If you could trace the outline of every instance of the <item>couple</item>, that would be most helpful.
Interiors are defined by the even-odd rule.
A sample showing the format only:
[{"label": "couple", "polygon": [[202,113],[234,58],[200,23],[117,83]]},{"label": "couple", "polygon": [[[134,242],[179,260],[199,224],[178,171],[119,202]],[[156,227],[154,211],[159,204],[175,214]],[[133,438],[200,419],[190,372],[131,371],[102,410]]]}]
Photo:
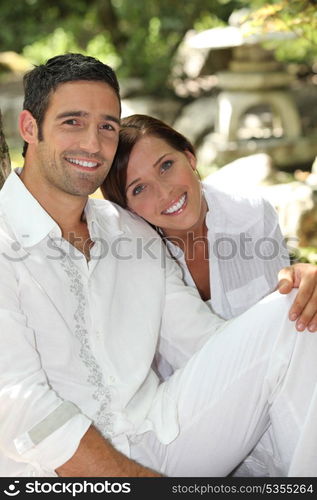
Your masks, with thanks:
[{"label": "couple", "polygon": [[[303,333],[288,317],[291,304],[293,313],[315,330],[315,278],[311,266],[299,266],[283,272],[290,289],[302,277],[298,294],[270,295],[234,319],[224,320],[239,313],[224,306],[214,314],[205,302],[218,294],[227,295],[225,275],[217,285],[210,278],[208,260],[198,249],[198,264],[188,257],[187,232],[189,239],[203,231],[202,246],[205,252],[212,204],[194,181],[195,156],[188,146],[179,148],[164,137],[153,134],[134,141],[126,156],[119,148],[108,182],[122,161],[122,179],[116,181],[126,206],[160,228],[172,251],[177,247],[182,251],[183,267],[198,287],[184,286],[179,266],[167,251],[162,238],[141,217],[105,200],[87,199],[106,179],[118,148],[120,125],[120,102],[118,82],[112,70],[97,60],[76,53],[54,57],[25,76],[25,106],[18,123],[24,142],[25,167],[10,174],[0,193],[1,235],[1,386],[0,390],[1,440],[0,470],[2,476],[74,476],[78,477],[133,476],[228,476],[261,442],[262,435],[269,435],[279,476],[316,476],[317,337],[306,329]],[[256,263],[252,260],[250,278],[237,279],[232,291],[256,278]],[[259,201],[254,210],[263,211],[265,235],[269,222]],[[142,117],[131,128],[137,134]],[[158,371],[152,362],[160,356]],[[112,196],[106,180],[104,192]],[[177,183],[172,170],[177,167]]]}]

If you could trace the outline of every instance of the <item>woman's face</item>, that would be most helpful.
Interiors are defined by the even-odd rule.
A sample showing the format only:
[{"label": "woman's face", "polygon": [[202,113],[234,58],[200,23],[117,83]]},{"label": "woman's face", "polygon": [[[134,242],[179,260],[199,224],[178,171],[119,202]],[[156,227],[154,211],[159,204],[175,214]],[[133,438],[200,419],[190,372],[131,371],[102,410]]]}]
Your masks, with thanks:
[{"label": "woman's face", "polygon": [[182,152],[176,150],[162,139],[152,136],[145,136],[136,143],[131,152],[127,170],[127,181],[126,188],[128,208],[152,224],[161,228],[167,235],[171,230],[182,231],[194,228],[199,221],[202,209],[202,198],[200,182],[195,172],[196,164],[196,159],[193,154],[188,151]]}]

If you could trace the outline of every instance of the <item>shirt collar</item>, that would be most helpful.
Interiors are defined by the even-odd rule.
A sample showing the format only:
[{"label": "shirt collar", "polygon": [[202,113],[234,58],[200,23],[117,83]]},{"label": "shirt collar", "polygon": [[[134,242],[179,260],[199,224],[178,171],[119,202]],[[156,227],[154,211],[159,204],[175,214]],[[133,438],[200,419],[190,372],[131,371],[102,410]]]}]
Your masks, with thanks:
[{"label": "shirt collar", "polygon": [[[25,186],[19,176],[21,172],[22,168],[16,168],[7,178],[0,192],[0,207],[17,240],[22,247],[33,247],[49,235],[59,238],[62,236],[60,227],[44,209]],[[96,225],[111,238],[123,232],[120,222],[120,215],[117,209],[111,202],[104,200],[90,199],[89,197],[85,209],[85,215],[91,237],[99,236]]]},{"label": "shirt collar", "polygon": [[50,232],[54,230],[55,234],[60,236],[61,232],[59,227],[28,190],[20,179],[19,175],[22,169],[18,168],[11,173],[6,180],[0,192],[0,207],[16,238],[22,247],[30,247],[36,245],[47,236]]},{"label": "shirt collar", "polygon": [[214,213],[215,207],[212,207],[213,198],[212,197],[206,188],[202,182],[202,189],[203,195],[206,201],[208,209],[206,215],[206,220],[205,218],[207,229],[210,230],[214,221]]},{"label": "shirt collar", "polygon": [[89,198],[85,208],[85,216],[91,238],[100,236],[100,230],[107,235],[111,239],[125,232],[126,228],[122,223],[121,217],[116,205],[107,200],[91,198]]}]

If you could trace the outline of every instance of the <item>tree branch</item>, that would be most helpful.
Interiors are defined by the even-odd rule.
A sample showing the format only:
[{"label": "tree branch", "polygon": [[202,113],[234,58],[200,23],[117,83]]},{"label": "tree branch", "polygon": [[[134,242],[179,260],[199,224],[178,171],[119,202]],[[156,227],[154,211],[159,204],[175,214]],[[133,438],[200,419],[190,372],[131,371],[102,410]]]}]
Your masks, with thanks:
[{"label": "tree branch", "polygon": [[1,109],[0,112],[0,190],[2,186],[6,178],[7,178],[11,171],[11,165],[8,146],[7,145],[3,131]]}]

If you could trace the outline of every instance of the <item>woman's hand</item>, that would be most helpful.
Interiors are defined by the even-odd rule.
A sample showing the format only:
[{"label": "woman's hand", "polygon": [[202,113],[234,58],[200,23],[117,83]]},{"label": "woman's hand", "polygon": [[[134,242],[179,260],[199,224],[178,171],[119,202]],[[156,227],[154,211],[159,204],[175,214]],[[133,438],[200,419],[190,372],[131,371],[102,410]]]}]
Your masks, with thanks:
[{"label": "woman's hand", "polygon": [[306,328],[310,331],[313,332],[317,331],[317,266],[312,264],[298,263],[291,266],[284,268],[279,272],[278,277],[279,281],[277,289],[283,294],[288,294],[294,287],[299,289],[294,302],[289,313],[289,318],[294,321],[296,320],[296,326],[297,330],[302,331]]}]

